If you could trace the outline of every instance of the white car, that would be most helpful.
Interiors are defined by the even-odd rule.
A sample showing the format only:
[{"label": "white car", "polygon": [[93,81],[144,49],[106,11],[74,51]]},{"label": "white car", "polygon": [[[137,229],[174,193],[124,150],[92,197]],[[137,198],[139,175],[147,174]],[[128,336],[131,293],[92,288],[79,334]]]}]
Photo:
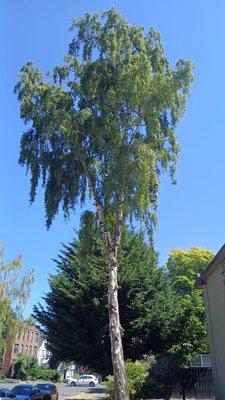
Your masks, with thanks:
[{"label": "white car", "polygon": [[88,386],[93,387],[99,383],[99,382],[96,376],[94,375],[83,375],[78,378],[69,378],[67,379],[67,383],[71,386]]}]

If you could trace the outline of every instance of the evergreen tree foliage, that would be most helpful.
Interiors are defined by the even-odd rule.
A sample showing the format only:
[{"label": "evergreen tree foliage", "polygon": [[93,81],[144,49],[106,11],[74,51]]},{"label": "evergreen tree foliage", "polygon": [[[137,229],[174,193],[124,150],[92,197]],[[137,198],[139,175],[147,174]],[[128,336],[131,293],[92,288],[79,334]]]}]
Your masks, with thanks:
[{"label": "evergreen tree foliage", "polygon": [[[55,262],[57,267],[57,274],[50,277],[50,291],[45,297],[45,305],[34,306],[34,315],[38,322],[43,326],[54,360],[63,361],[74,361],[80,364],[88,365],[95,370],[100,371],[106,374],[111,372],[110,353],[110,343],[108,331],[107,290],[106,251],[100,236],[94,215],[86,212],[83,217],[78,239],[69,244],[64,246]],[[165,350],[165,337],[172,314],[174,299],[164,272],[156,267],[156,257],[151,248],[145,243],[143,235],[132,232],[125,227],[119,257],[120,266],[119,273],[119,295],[121,322],[123,327],[123,339],[125,358],[134,360],[149,352],[159,353]]]},{"label": "evergreen tree foliage", "polygon": [[[172,251],[164,268],[157,268],[157,259],[151,248],[145,243],[143,235],[135,233],[124,226],[123,235],[119,257],[120,266],[118,279],[120,288],[119,293],[120,313],[123,330],[123,341],[125,358],[133,360],[140,359],[145,355],[154,354],[157,360],[166,360],[177,368],[181,365],[185,365],[198,354],[207,350],[207,341],[204,304],[202,294],[195,286],[196,279],[202,270],[204,270],[213,257],[213,252],[200,248],[192,248],[188,251],[177,249]],[[52,353],[54,361],[74,361],[80,364],[88,365],[95,370],[107,374],[111,372],[110,355],[110,344],[108,332],[108,321],[106,301],[107,291],[106,251],[101,239],[94,214],[86,211],[83,216],[78,238],[68,245],[64,245],[59,255],[55,261],[57,268],[57,274],[50,277],[50,291],[45,297],[45,305],[34,306],[34,316],[42,326],[47,337],[49,349]]]}]

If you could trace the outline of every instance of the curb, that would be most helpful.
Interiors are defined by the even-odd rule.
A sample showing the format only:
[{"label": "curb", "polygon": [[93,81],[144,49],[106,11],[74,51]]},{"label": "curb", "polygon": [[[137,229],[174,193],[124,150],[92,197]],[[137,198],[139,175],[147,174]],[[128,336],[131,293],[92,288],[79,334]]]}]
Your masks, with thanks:
[{"label": "curb", "polygon": [[100,399],[104,400],[108,397],[105,394],[105,392],[102,396],[98,394],[100,393],[91,393],[83,392],[73,396],[67,397],[66,396],[65,400],[83,400]]}]

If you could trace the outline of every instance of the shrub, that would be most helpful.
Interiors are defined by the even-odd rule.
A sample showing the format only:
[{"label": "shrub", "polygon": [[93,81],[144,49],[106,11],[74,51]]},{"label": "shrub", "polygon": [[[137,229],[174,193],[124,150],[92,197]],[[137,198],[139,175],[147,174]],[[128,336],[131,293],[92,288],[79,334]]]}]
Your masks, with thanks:
[{"label": "shrub", "polygon": [[59,381],[61,377],[59,371],[55,370],[50,370],[52,371],[52,375],[51,380],[55,382]]},{"label": "shrub", "polygon": [[106,377],[106,391],[108,395],[110,398],[110,399],[114,400],[115,396],[115,386],[114,377],[110,375]]},{"label": "shrub", "polygon": [[[149,365],[149,364],[145,362],[139,361],[131,362],[133,361],[127,361],[125,364],[126,373],[127,377],[129,393],[131,399],[135,399],[139,397],[141,393],[142,389],[142,387],[144,384],[148,375]],[[114,400],[115,396],[115,384],[113,376],[108,376],[107,379],[106,383],[106,387],[107,393],[112,400]]]},{"label": "shrub", "polygon": [[23,355],[19,355],[15,363],[14,368],[14,377],[18,379],[25,380],[29,379],[33,380],[36,376],[36,372],[38,367],[38,362],[36,357],[28,357]]},{"label": "shrub", "polygon": [[14,377],[18,379],[25,380],[31,380],[40,379],[48,381],[48,380],[57,381],[60,379],[60,375],[58,371],[56,370],[47,369],[42,366],[38,365],[38,362],[36,357],[28,357],[23,355],[19,355],[15,363],[14,368]]},{"label": "shrub", "polygon": [[0,373],[0,380],[5,380],[5,375]]},{"label": "shrub", "polygon": [[57,370],[45,369],[42,367],[40,365],[37,371],[36,378],[39,379],[46,381],[50,380],[55,382],[60,380],[60,374]]}]

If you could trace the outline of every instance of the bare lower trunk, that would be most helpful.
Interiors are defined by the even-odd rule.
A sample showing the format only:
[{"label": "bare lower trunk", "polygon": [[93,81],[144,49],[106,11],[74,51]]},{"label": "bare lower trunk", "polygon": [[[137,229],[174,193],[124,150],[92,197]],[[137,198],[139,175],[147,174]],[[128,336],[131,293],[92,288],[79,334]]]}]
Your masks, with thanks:
[{"label": "bare lower trunk", "polygon": [[109,324],[109,329],[111,341],[111,352],[113,368],[113,372],[115,381],[116,395],[116,400],[125,400],[129,399],[125,370],[123,351],[122,341],[121,334],[121,329],[118,302],[118,294],[117,271],[117,258],[116,251],[111,250],[108,255],[109,263],[108,265],[109,269],[108,297]]},{"label": "bare lower trunk", "polygon": [[117,195],[117,201],[116,223],[114,237],[112,238],[110,233],[106,229],[104,219],[104,208],[95,186],[95,181],[87,169],[84,163],[82,162],[83,167],[87,177],[91,195],[92,195],[97,210],[100,230],[108,253],[108,269],[109,273],[108,292],[109,331],[111,340],[111,353],[116,392],[115,394],[116,400],[129,400],[129,394],[127,384],[124,361],[119,312],[118,300],[117,263],[117,252],[120,244],[122,231],[123,219],[123,214],[124,196],[120,191]]}]

